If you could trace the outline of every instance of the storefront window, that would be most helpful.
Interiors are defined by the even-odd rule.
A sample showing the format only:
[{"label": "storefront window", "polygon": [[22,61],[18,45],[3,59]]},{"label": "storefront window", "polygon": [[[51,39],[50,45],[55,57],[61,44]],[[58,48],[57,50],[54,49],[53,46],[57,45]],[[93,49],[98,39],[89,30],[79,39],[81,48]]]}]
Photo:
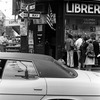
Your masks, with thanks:
[{"label": "storefront window", "polygon": [[82,35],[86,34],[89,35],[94,32],[95,32],[98,37],[100,34],[100,19],[96,18],[92,17],[94,18],[90,17],[86,17],[76,16],[77,17],[73,16],[75,17],[70,17],[66,16],[65,21],[65,30],[68,32],[70,32],[70,34],[77,35]]}]

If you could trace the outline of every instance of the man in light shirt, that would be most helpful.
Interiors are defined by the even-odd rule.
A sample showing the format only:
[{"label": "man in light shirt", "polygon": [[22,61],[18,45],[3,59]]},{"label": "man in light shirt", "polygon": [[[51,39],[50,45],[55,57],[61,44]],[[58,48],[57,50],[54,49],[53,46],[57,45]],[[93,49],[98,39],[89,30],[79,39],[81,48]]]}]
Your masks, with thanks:
[{"label": "man in light shirt", "polygon": [[74,49],[73,36],[71,34],[67,33],[66,34],[67,36],[65,42],[65,49],[67,53],[67,66],[72,67],[74,67],[74,62],[73,57]]},{"label": "man in light shirt", "polygon": [[79,61],[80,57],[80,46],[82,45],[83,41],[82,37],[79,37],[75,42],[75,44],[74,44],[77,50],[78,60],[78,67],[80,70],[81,66],[81,65]]},{"label": "man in light shirt", "polygon": [[80,38],[76,40],[75,45],[77,48],[77,50],[79,50],[81,45],[83,41],[82,38]]}]

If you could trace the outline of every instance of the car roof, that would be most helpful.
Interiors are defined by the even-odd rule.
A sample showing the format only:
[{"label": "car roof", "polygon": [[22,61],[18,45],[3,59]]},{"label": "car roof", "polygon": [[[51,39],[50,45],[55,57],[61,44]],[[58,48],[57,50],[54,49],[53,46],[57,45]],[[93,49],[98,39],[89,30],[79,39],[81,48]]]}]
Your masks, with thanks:
[{"label": "car roof", "polygon": [[54,61],[54,58],[50,56],[42,54],[36,54],[26,53],[22,53],[8,52],[0,52],[0,59],[12,59],[25,60],[29,60],[27,61],[36,59],[40,60],[43,60]]}]

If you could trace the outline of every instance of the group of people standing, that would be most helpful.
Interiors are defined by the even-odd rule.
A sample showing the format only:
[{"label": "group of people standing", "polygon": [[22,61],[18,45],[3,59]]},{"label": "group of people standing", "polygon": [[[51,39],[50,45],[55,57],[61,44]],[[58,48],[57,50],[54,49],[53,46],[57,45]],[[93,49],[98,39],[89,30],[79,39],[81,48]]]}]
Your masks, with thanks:
[{"label": "group of people standing", "polygon": [[76,36],[78,37],[73,37],[71,34],[67,33],[66,36],[65,45],[65,49],[67,53],[66,65],[70,67],[78,67],[76,68],[81,69],[85,68],[87,70],[91,70],[91,67],[98,64],[98,60],[99,48],[99,43],[96,39],[96,35],[97,34],[93,33],[89,36],[85,35],[81,36],[83,35],[78,36],[80,35]]}]

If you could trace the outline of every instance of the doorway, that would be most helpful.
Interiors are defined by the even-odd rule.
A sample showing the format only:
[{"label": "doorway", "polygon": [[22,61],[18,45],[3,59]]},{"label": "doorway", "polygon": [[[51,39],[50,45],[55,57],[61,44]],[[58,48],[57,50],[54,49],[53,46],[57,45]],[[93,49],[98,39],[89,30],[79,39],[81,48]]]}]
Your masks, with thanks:
[{"label": "doorway", "polygon": [[[51,29],[49,25],[47,23],[45,26],[45,54],[48,55],[49,55],[55,58],[56,50],[56,31]],[[55,23],[54,26],[55,28]]]}]

